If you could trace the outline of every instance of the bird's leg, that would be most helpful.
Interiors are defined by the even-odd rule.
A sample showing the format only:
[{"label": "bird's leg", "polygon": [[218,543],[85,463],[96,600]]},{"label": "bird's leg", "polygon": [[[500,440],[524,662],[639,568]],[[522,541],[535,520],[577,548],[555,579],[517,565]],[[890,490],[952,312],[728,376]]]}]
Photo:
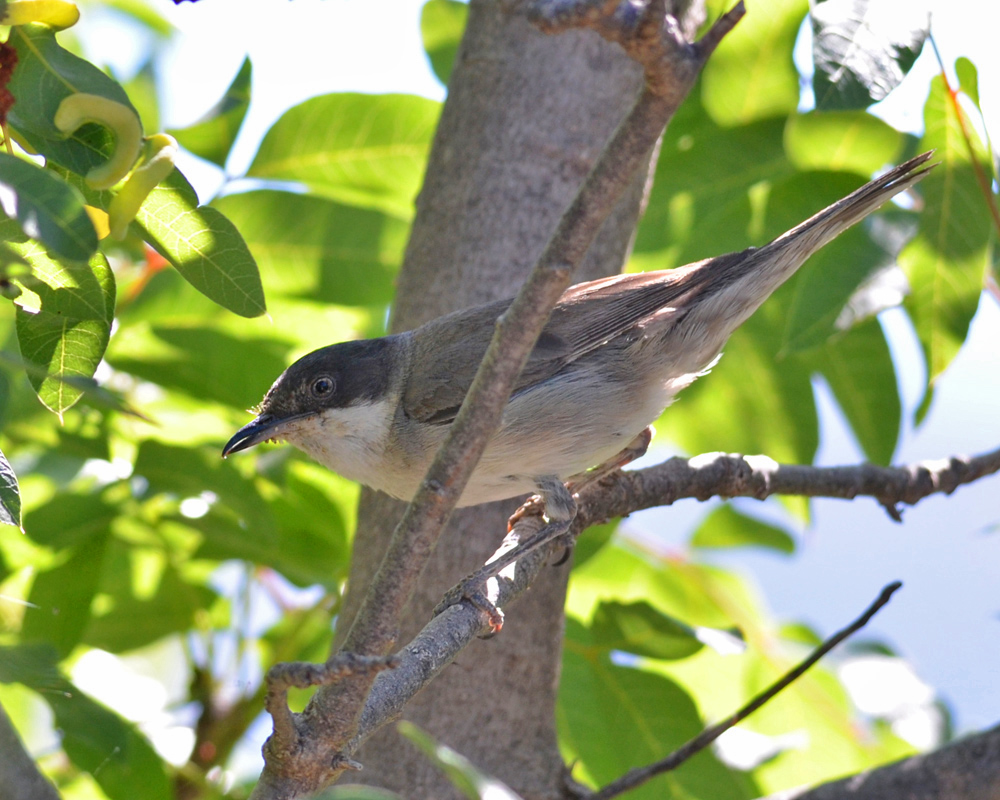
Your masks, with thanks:
[{"label": "bird's leg", "polygon": [[[585,488],[635,460],[645,455],[653,435],[653,426],[648,426],[617,454],[594,468],[570,477],[565,484],[565,493],[572,503],[573,511],[569,518],[575,517],[575,502],[571,499]],[[526,516],[545,514],[551,520],[566,518],[566,506],[565,497],[539,484],[540,494],[533,495],[512,514],[508,521],[508,531],[512,530],[517,521]]]},{"label": "bird's leg", "polygon": [[[499,631],[503,623],[503,614],[484,590],[488,581],[529,553],[567,533],[578,509],[574,496],[580,490],[645,454],[652,437],[652,427],[648,427],[614,457],[591,470],[572,477],[565,485],[557,476],[547,476],[535,479],[540,492],[524,504],[509,520],[508,534],[501,546],[485,565],[447,592],[435,610],[435,614],[465,599],[486,613],[493,632]],[[543,510],[548,522],[522,540],[516,524],[530,516],[541,517]]]},{"label": "bird's leg", "polygon": [[568,508],[571,513],[565,518],[542,523],[539,518],[526,519],[508,533],[500,547],[486,564],[445,593],[434,613],[438,614],[448,607],[467,600],[486,614],[493,633],[499,631],[502,626],[504,617],[496,602],[496,592],[498,588],[495,578],[522,557],[566,533],[576,512],[576,504],[560,480],[554,478],[549,482],[540,482],[540,490],[548,495],[547,488],[558,484],[559,500],[552,506],[563,509]]}]

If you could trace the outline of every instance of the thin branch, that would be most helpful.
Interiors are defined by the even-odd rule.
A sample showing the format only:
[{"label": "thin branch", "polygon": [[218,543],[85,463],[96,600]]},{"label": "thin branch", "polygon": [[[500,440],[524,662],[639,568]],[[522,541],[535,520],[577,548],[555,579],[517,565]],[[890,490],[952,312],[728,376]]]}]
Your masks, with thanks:
[{"label": "thin branch", "polygon": [[751,497],[762,500],[773,495],[791,495],[845,499],[866,496],[875,498],[897,522],[901,520],[898,504],[913,505],[934,494],[950,494],[959,487],[1000,471],[1000,453],[998,449],[973,457],[958,456],[894,467],[881,467],[869,464],[834,467],[820,467],[780,464],[767,457],[710,453],[687,459],[677,457],[643,470],[615,473],[581,494],[578,514],[573,526],[577,531],[603,520],[623,516],[642,509],[671,504],[681,498],[693,498],[704,501],[713,497]]},{"label": "thin branch", "polygon": [[897,581],[884,587],[878,598],[853,622],[825,641],[803,661],[764,691],[729,717],[706,729],[662,760],[649,765],[631,770],[621,777],[588,796],[589,800],[608,800],[641,785],[657,775],[675,769],[713,742],[722,734],[757,710],[800,677],[826,654],[843,641],[866,625],[877,612],[888,603],[892,595],[903,585]]},{"label": "thin branch", "polygon": [[[294,752],[297,748],[298,740],[295,718],[288,706],[287,693],[290,688],[308,688],[334,684],[348,677],[357,675],[370,676],[399,665],[399,658],[395,656],[363,656],[350,653],[342,653],[321,664],[298,662],[278,663],[270,668],[265,676],[266,692],[264,707],[272,718],[274,734],[269,741],[269,753],[275,753],[280,748]],[[352,765],[345,762],[347,768],[360,768]]]},{"label": "thin branch", "polygon": [[[689,459],[674,458],[648,469],[614,474],[580,494],[580,510],[571,529],[576,532],[600,521],[658,505],[668,505],[679,499],[744,496],[760,498],[780,494],[847,499],[866,494],[886,501],[914,503],[937,492],[951,493],[957,486],[1000,471],[1000,449],[974,458],[954,458],[886,469],[869,465],[827,468],[780,465],[767,458],[710,454]],[[450,606],[431,620],[399,654],[399,666],[378,676],[364,709],[357,734],[343,752],[352,753],[376,730],[397,718],[406,704],[476,637],[490,630],[490,615],[471,602]],[[490,599],[498,606],[510,606],[531,584],[559,542],[531,553],[514,564],[513,575],[498,576],[490,586]],[[517,525],[531,524],[522,535],[528,538],[543,525],[538,517],[528,517]]]},{"label": "thin branch", "polygon": [[[478,637],[492,630],[490,613],[467,599],[462,602],[449,605],[431,619],[406,647],[397,653],[400,660],[399,666],[378,676],[366,703],[355,738],[344,749],[344,753],[353,754],[368,737],[384,725],[398,718],[413,696],[433,680],[442,669],[453,661],[461,651]],[[498,607],[509,606],[528,589],[548,561],[549,548],[540,548],[519,559],[515,565],[489,581],[488,590],[489,599]],[[525,537],[541,529],[543,523],[539,517],[528,517],[517,525]]]}]

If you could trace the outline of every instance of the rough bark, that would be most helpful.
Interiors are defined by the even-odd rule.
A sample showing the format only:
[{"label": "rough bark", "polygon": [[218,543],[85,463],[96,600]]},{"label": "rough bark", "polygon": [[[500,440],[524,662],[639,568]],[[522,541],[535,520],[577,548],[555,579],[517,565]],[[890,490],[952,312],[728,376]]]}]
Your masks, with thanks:
[{"label": "rough bark", "polygon": [[59,796],[54,786],[43,776],[26,750],[4,709],[0,706],[0,798],[7,800],[59,800]]},{"label": "rough bark", "polygon": [[[392,328],[402,331],[449,311],[514,294],[543,247],[601,149],[634,100],[642,84],[640,69],[615,47],[586,32],[544,37],[518,16],[504,14],[494,2],[472,2],[466,35],[458,55],[400,280]],[[568,566],[543,572],[497,639],[476,643],[408,707],[405,716],[529,798],[560,797],[563,773],[554,730],[554,708],[561,652],[562,612]],[[486,559],[498,544],[515,501],[462,511],[453,517],[403,624],[399,642],[405,642],[424,625],[444,592]],[[356,756],[366,766],[359,780],[396,789],[412,799],[458,797],[448,782],[389,727],[371,739]],[[363,499],[342,631],[355,612],[403,505],[367,491]],[[621,270],[641,207],[646,175],[638,175],[597,239],[575,280],[585,280]]]},{"label": "rough bark", "polygon": [[770,796],[767,800],[959,800],[1000,800],[1000,727],[962,739],[935,752],[910,758],[810,789],[798,789]]}]

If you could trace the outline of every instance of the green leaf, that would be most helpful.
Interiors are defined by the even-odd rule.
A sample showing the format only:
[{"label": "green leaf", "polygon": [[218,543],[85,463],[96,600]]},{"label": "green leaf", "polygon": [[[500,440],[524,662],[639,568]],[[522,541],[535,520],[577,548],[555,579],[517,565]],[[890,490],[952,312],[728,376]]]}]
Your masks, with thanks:
[{"label": "green leaf", "polygon": [[584,533],[577,541],[573,548],[572,561],[574,568],[578,567],[586,562],[595,555],[606,545],[611,541],[617,529],[620,520],[616,519],[607,523],[588,527]]},{"label": "green leaf", "polygon": [[16,100],[8,115],[10,125],[36,150],[50,160],[79,175],[86,175],[93,167],[103,164],[115,147],[114,137],[108,128],[94,124],[86,124],[67,137],[55,127],[53,120],[61,102],[70,95],[78,92],[102,96],[134,110],[124,90],[95,66],[65,50],[56,42],[54,29],[43,25],[25,25],[11,28],[9,43],[17,50],[18,62],[8,87]]},{"label": "green leaf", "polygon": [[47,702],[54,712],[56,728],[60,730],[62,747],[75,766],[90,774],[110,800],[171,800],[175,797],[163,763],[145,738],[129,723],[107,708],[88,697],[62,676],[58,669],[56,652],[49,644],[28,644],[15,647],[0,647],[0,683],[20,682],[34,690]]},{"label": "green leaf", "polygon": [[54,381],[62,381],[72,388],[80,391],[87,402],[93,406],[115,410],[128,415],[144,418],[140,413],[131,407],[121,396],[98,385],[94,379],[80,376],[71,376],[49,375],[47,370],[11,353],[0,351],[0,364],[23,369],[29,376],[33,376],[41,380],[48,379]]},{"label": "green leaf", "polygon": [[0,204],[7,216],[18,220],[25,235],[42,243],[54,256],[76,261],[87,261],[97,249],[96,231],[84,207],[83,199],[75,189],[54,175],[32,163],[0,152]]},{"label": "green leaf", "polygon": [[405,95],[369,95],[346,93],[326,95],[310,99],[286,112],[268,131],[248,172],[249,177],[302,183],[315,193],[348,204],[380,209],[404,219],[412,217],[414,201],[422,180],[428,153],[440,110],[440,104],[420,97]]},{"label": "green leaf", "polygon": [[115,603],[109,612],[92,617],[83,634],[83,642],[116,653],[143,647],[161,638],[192,628],[196,614],[202,609],[209,607],[215,595],[210,589],[185,582],[172,567],[163,572],[155,593],[151,597],[139,599],[131,591],[115,597]]},{"label": "green leaf", "polygon": [[822,0],[812,5],[813,51],[814,69],[813,84],[816,109],[860,109],[885,98],[903,79],[920,53],[930,28],[930,16],[921,3],[888,4],[880,0]]},{"label": "green leaf", "polygon": [[165,766],[148,741],[135,727],[102,705],[89,698],[67,681],[62,692],[43,694],[55,714],[55,726],[62,731],[62,745],[67,755],[76,767],[91,774],[109,800],[133,800],[138,797],[148,800],[171,800],[175,797]]},{"label": "green leaf", "polygon": [[58,654],[51,644],[40,642],[32,642],[10,646],[0,645],[0,683],[21,683],[43,692],[54,689],[61,678],[58,667]]},{"label": "green leaf", "polygon": [[245,242],[235,227],[222,213],[211,207],[199,206],[196,194],[181,172],[176,169],[151,192],[137,214],[135,222],[142,231],[145,239],[182,274],[185,279],[206,296],[240,316],[253,317],[266,313],[265,300],[257,266]]},{"label": "green leaf", "polygon": [[[678,685],[664,676],[614,664],[608,656],[594,651],[589,632],[574,620],[569,618],[558,699],[557,716],[561,744],[572,761],[578,761],[573,776],[595,785],[603,785],[631,768],[647,764],[662,758],[701,731],[703,726],[692,698]],[[715,800],[740,800],[758,795],[747,792],[736,778],[709,751],[704,751],[676,770],[656,778],[630,793],[629,797],[638,800],[671,797],[711,798]]]},{"label": "green leaf", "polygon": [[246,57],[237,74],[219,102],[199,121],[183,129],[173,129],[168,131],[188,151],[223,168],[245,117],[250,102],[252,68],[250,60]]},{"label": "green leaf", "polygon": [[740,512],[727,502],[708,515],[691,537],[691,544],[696,547],[709,548],[761,547],[787,554],[793,553],[795,549],[795,541],[786,531]]},{"label": "green leaf", "polygon": [[[238,559],[275,568],[291,581],[301,586],[317,585],[334,586],[346,576],[349,561],[348,532],[344,509],[330,501],[335,492],[329,483],[341,479],[318,467],[297,463],[292,465],[278,496],[270,504],[274,521],[246,517],[238,521],[214,509],[200,519],[182,521],[189,527],[201,532],[203,540],[196,553],[196,558],[217,560]],[[247,481],[244,491],[257,493],[257,488]]]},{"label": "green leaf", "polygon": [[22,291],[17,299],[16,330],[22,357],[45,372],[29,371],[28,377],[43,404],[60,416],[81,397],[83,391],[67,379],[91,379],[101,360],[109,340],[115,305],[115,286],[113,274],[103,254],[97,252],[87,265],[63,263],[51,259],[40,245],[31,241],[19,241],[21,232],[11,233],[12,221],[0,222],[0,229],[8,238],[7,244],[31,266],[32,274],[16,280]]},{"label": "green leaf", "polygon": [[782,142],[785,119],[770,119],[735,127],[723,127],[714,122],[700,103],[698,95],[692,94],[681,107],[665,134],[647,209],[640,223],[630,269],[661,269],[693,262],[714,255],[741,250],[750,245],[765,242],[761,228],[761,188],[795,173],[785,154]]},{"label": "green leaf", "polygon": [[626,603],[607,601],[601,603],[594,612],[591,631],[593,644],[603,648],[624,651],[636,655],[659,659],[675,659],[686,658],[699,650],[702,646],[691,627],[663,613],[645,601]]},{"label": "green leaf", "polygon": [[221,197],[212,203],[229,217],[245,234],[247,242],[258,263],[266,291],[341,304],[371,305],[387,303],[391,300],[396,274],[401,263],[409,226],[397,218],[376,210],[348,206],[321,197],[266,190]]},{"label": "green leaf", "polygon": [[781,355],[788,355],[823,345],[842,328],[842,315],[860,287],[891,262],[891,256],[882,249],[860,225],[845,232],[811,257],[796,280],[782,336]]},{"label": "green leaf", "polygon": [[25,239],[11,220],[0,221],[0,235],[7,239],[7,244],[30,266],[31,274],[13,278],[22,291],[14,302],[25,311],[32,314],[43,312],[71,319],[94,319],[110,324],[114,314],[114,280],[106,261],[100,253],[88,264],[65,263],[52,259],[37,242]]},{"label": "green leaf", "polygon": [[43,641],[52,643],[64,659],[81,639],[91,617],[91,606],[104,569],[104,555],[110,536],[106,534],[87,537],[78,545],[64,563],[55,568],[38,574],[34,579],[28,599],[29,609],[22,624],[21,637],[23,641]]},{"label": "green leaf", "polygon": [[34,509],[25,516],[26,529],[32,540],[55,550],[82,548],[89,540],[106,536],[114,519],[121,513],[121,509],[108,503],[97,494],[81,494],[65,492],[57,494],[48,502]]},{"label": "green leaf", "polygon": [[444,86],[448,85],[454,62],[465,27],[468,14],[468,4],[454,0],[428,0],[422,8],[420,23],[423,45],[435,74]]},{"label": "green leaf", "polygon": [[910,281],[911,293],[904,304],[915,327],[928,364],[928,383],[933,382],[948,366],[965,340],[971,320],[976,311],[989,265],[990,244],[995,238],[987,203],[976,175],[977,168],[987,176],[991,174],[989,157],[971,126],[967,126],[975,151],[971,155],[963,133],[958,109],[940,75],[933,79],[924,111],[925,132],[920,144],[921,149],[936,149],[936,156],[943,162],[922,181],[919,188],[924,200],[917,236],[904,249],[898,260]]},{"label": "green leaf", "polygon": [[0,523],[21,528],[21,504],[18,484],[16,476],[4,454],[0,450]]},{"label": "green leaf", "polygon": [[195,497],[206,491],[214,492],[223,506],[243,518],[246,524],[274,532],[273,518],[268,505],[254,488],[253,483],[244,479],[230,464],[203,448],[199,449],[169,446],[153,440],[141,442],[135,463],[134,474],[145,478],[149,483],[149,491],[170,493],[180,498]]},{"label": "green leaf", "polygon": [[163,325],[133,326],[128,338],[114,343],[108,354],[108,360],[115,368],[166,387],[182,391],[197,399],[215,401],[243,410],[262,397],[264,391],[286,367],[288,344],[277,340],[253,337],[248,334],[241,337],[208,325]]},{"label": "green leaf", "polygon": [[519,796],[499,780],[480,771],[466,758],[451,748],[441,744],[424,731],[408,721],[402,721],[397,724],[398,732],[418,747],[428,759],[444,773],[449,780],[463,795],[471,800],[520,800]]},{"label": "green leaf", "polygon": [[757,8],[740,21],[734,30],[726,36],[703,70],[702,100],[710,116],[720,125],[729,126],[791,113],[797,108],[800,94],[798,73],[792,60],[792,53],[800,25],[808,9],[807,0],[775,0]]},{"label": "green leaf", "polygon": [[831,111],[791,115],[785,128],[784,145],[790,161],[800,170],[829,170],[853,172],[868,178],[887,164],[897,160],[903,144],[903,135],[878,117],[859,111]]},{"label": "green leaf", "polygon": [[222,460],[217,449],[173,447],[149,439],[140,445],[133,474],[147,479],[149,494],[162,493],[180,499],[199,496],[208,490],[218,497],[206,515],[196,520],[174,515],[171,520],[201,533],[203,539],[196,558],[220,560],[235,558],[276,568],[291,580],[301,585],[334,585],[345,576],[348,561],[347,530],[344,510],[330,500],[339,494],[336,484],[344,480],[322,468],[297,463],[289,468],[279,492],[268,503],[262,498],[260,486],[242,476],[231,462]]},{"label": "green leaf", "polygon": [[891,462],[898,440],[902,412],[893,361],[881,327],[875,319],[868,319],[852,328],[843,336],[829,342],[819,350],[817,364],[849,422],[868,460],[876,464],[887,465]]},{"label": "green leaf", "polygon": [[83,394],[83,390],[68,378],[90,378],[97,369],[109,338],[110,326],[97,319],[74,320],[47,312],[29,313],[18,307],[16,314],[16,325],[19,347],[24,358],[47,370],[47,376],[39,379],[33,371],[28,377],[40,400],[46,407],[60,416],[77,402]]},{"label": "green leaf", "polygon": [[972,61],[963,56],[956,59],[955,66],[955,70],[962,91],[969,96],[978,108],[980,104],[978,76],[978,72]]}]

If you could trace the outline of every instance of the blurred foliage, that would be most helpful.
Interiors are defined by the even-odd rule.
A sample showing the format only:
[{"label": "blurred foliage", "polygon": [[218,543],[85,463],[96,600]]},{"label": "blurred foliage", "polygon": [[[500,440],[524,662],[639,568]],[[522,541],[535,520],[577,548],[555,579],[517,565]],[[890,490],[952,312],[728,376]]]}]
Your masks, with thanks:
[{"label": "blurred foliage", "polygon": [[[116,138],[102,125],[87,124],[65,137],[52,122],[60,100],[80,89],[113,101],[155,131],[159,118],[156,58],[172,36],[170,25],[138,0],[91,1],[82,13],[104,6],[126,15],[151,45],[136,74],[122,83],[78,55],[73,38],[40,24],[11,29],[9,42],[22,57],[11,80],[13,155],[0,155],[3,208],[0,289],[7,300],[0,321],[0,698],[66,798],[246,796],[244,784],[228,789],[211,777],[241,745],[259,750],[250,728],[261,707],[261,675],[273,661],[324,659],[349,565],[358,488],[287,448],[263,448],[223,463],[218,451],[280,371],[297,356],[333,340],[382,334],[440,104],[413,96],[336,94],[312,98],[285,112],[266,133],[246,175],[226,175],[219,195],[202,203],[178,169],[149,194],[122,241],[110,240],[102,221],[120,187],[95,189],[85,177],[114,153]],[[967,333],[997,241],[986,207],[992,164],[964,110],[978,104],[978,75],[968,59],[957,63],[958,89],[935,80],[925,110],[926,132],[919,143],[863,110],[864,61],[833,111],[800,109],[800,79],[791,52],[808,7],[805,0],[783,0],[751,13],[722,45],[665,136],[648,210],[639,229],[630,269],[660,269],[765,242],[859,185],[887,164],[933,146],[942,164],[903,205],[890,207],[821,251],[734,336],[710,380],[698,381],[658,426],[687,451],[741,451],[809,464],[819,441],[812,380],[825,378],[868,459],[888,464],[896,447],[901,414],[895,366],[873,309],[874,282],[899,256],[914,289],[905,306],[920,337],[932,381],[945,370]],[[785,530],[722,505],[692,534],[692,553],[666,558],[635,550],[604,525],[577,548],[558,713],[562,746],[578,780],[599,784],[671,750],[766,685],[802,654],[802,631],[778,627],[744,581],[696,560],[705,548],[760,547],[790,553],[796,542]],[[743,798],[855,771],[910,752],[884,725],[861,723],[833,673],[818,668],[744,725],[777,745],[768,757],[739,771],[707,752],[631,797]],[[76,687],[87,654],[99,649],[154,672],[151,654],[175,644],[157,679],[176,684],[160,710],[197,735],[189,764],[162,749],[159,737]],[[258,79],[247,59],[216,106],[195,124],[172,132],[184,148],[220,167],[227,165]],[[446,84],[457,55],[467,6],[450,0],[429,0],[420,28],[433,70]],[[893,47],[872,55],[872,64],[905,75],[918,49],[916,27],[900,22]],[[474,788],[485,777],[414,730],[407,734]],[[844,32],[834,0],[826,0],[812,25]],[[804,750],[779,744],[790,726],[806,732]],[[747,642],[739,656],[721,646],[736,628]],[[329,797],[385,796],[345,787]],[[821,53],[827,76],[837,54],[827,47]]]}]

